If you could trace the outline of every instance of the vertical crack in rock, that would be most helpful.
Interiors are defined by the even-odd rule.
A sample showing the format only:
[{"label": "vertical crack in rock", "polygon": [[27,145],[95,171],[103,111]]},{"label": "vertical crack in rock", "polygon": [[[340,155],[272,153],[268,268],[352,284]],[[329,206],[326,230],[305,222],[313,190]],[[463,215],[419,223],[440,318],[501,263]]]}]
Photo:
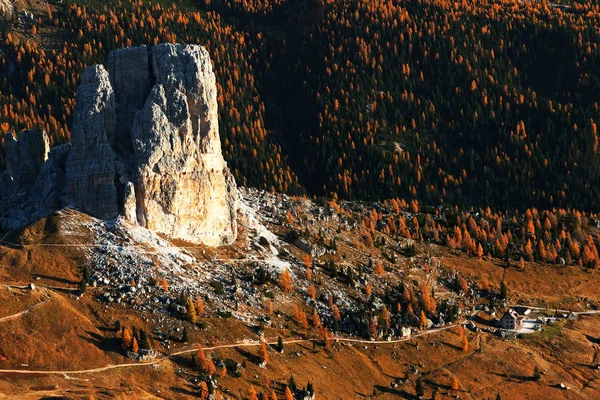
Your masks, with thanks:
[{"label": "vertical crack in rock", "polygon": [[137,111],[142,108],[153,84],[153,80],[149,64],[149,51],[144,45],[140,47],[128,48],[111,52],[108,57],[107,64],[110,76],[110,81],[115,93],[115,102],[118,124],[114,139],[110,141],[116,153],[125,158],[129,157],[133,154],[133,150],[130,130]]}]

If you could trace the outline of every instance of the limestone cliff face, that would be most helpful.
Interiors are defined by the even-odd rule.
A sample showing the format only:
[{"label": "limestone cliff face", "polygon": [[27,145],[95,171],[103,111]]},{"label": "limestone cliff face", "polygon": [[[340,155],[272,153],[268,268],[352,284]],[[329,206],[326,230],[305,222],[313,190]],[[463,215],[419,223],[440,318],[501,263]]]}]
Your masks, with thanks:
[{"label": "limestone cliff face", "polygon": [[76,103],[71,130],[71,149],[66,161],[66,185],[68,197],[68,202],[99,218],[114,218],[118,213],[117,191],[115,186],[116,156],[110,145],[108,138],[113,137],[117,126],[114,92],[110,83],[108,72],[101,66],[91,66],[84,71],[81,84],[77,90]]},{"label": "limestone cliff face", "polygon": [[[56,149],[45,164],[40,162],[33,180],[27,178],[42,197],[34,199],[46,208],[55,210],[62,206],[73,205],[98,218],[113,218],[121,214],[131,222],[179,239],[213,246],[232,242],[236,236],[237,187],[222,156],[218,128],[217,91],[215,78],[208,53],[202,46],[164,44],[153,48],[139,47],[112,52],[108,59],[108,71],[102,66],[88,67],[84,72],[78,93],[71,134],[71,144]],[[8,159],[13,150],[5,146]],[[44,161],[49,157],[46,150]]]},{"label": "limestone cliff face", "polygon": [[186,239],[193,238],[206,244],[214,244],[232,241],[236,233],[234,205],[237,194],[234,183],[222,155],[218,132],[216,83],[209,56],[204,47],[161,45],[153,48],[151,56],[151,65],[155,82],[141,110],[136,113],[131,129],[136,175],[135,181],[136,219],[139,224],[177,238]]},{"label": "limestone cliff face", "polygon": [[6,154],[6,168],[0,175],[0,196],[5,195],[10,195],[33,186],[42,166],[47,159],[50,151],[49,139],[45,132],[33,130],[21,132],[16,138],[12,133],[8,133],[4,138],[4,147]]},{"label": "limestone cliff face", "polygon": [[11,17],[13,13],[14,7],[14,6],[10,0],[0,0],[0,17],[5,18]]},{"label": "limestone cliff face", "polygon": [[[21,132],[16,138],[11,132],[4,136],[4,149],[4,156],[5,164],[3,170],[0,166],[0,227],[10,230],[18,228],[23,225],[44,215],[47,211],[44,205],[43,197],[45,193],[38,184],[41,175],[45,175],[45,171],[53,152],[50,149],[48,136],[42,131],[31,130]],[[29,193],[37,193],[30,197]]]}]

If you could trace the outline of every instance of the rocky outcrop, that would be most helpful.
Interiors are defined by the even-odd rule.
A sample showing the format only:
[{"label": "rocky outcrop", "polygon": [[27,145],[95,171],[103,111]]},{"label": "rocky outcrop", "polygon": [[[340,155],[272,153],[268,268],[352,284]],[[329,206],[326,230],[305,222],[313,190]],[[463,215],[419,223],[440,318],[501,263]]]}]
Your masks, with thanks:
[{"label": "rocky outcrop", "polygon": [[6,155],[6,164],[5,169],[0,175],[0,196],[10,195],[31,188],[34,184],[43,164],[47,160],[50,149],[49,139],[46,133],[42,131],[31,130],[21,132],[16,138],[12,133],[8,133],[4,138],[4,148]]},{"label": "rocky outcrop", "polygon": [[[179,239],[213,246],[232,242],[236,236],[237,187],[222,156],[219,136],[216,81],[208,53],[202,46],[163,44],[150,49],[142,47],[119,50],[111,53],[108,59],[108,70],[101,66],[88,67],[83,74],[81,86],[77,89],[77,99],[71,131],[71,144],[55,148],[51,153],[45,152],[41,163],[32,161],[19,173],[28,188],[35,186],[28,201],[45,210],[54,210],[66,206],[75,206],[92,215],[101,218],[112,218],[123,215],[128,221]],[[7,169],[0,177],[14,177],[12,157],[40,160],[40,150],[31,144],[18,154],[9,138],[5,150],[8,158]],[[4,197],[25,186],[19,181]]]},{"label": "rocky outcrop", "polygon": [[11,132],[4,136],[3,156],[4,166],[0,174],[0,227],[10,230],[17,228],[42,216],[47,211],[41,201],[41,195],[30,196],[29,193],[36,193],[39,177],[46,168],[50,151],[48,136],[42,131],[31,130],[21,132],[16,138]]},{"label": "rocky outcrop", "polygon": [[119,123],[115,132],[115,137],[111,138],[113,147],[118,154],[127,157],[131,155],[133,150],[133,144],[130,131],[136,112],[143,108],[154,81],[149,64],[150,53],[146,47],[127,48],[109,53],[107,65],[110,72],[110,81],[115,93],[117,119]]},{"label": "rocky outcrop", "polygon": [[82,82],[77,91],[76,102],[71,130],[71,148],[66,161],[66,176],[67,202],[77,206],[83,210],[99,218],[112,218],[118,215],[118,209],[117,192],[115,183],[116,167],[116,157],[108,139],[114,137],[117,125],[114,92],[111,85],[108,72],[101,66],[87,67],[83,74]]},{"label": "rocky outcrop", "polygon": [[13,15],[14,5],[13,5],[11,0],[0,0],[0,18],[8,18],[12,16]]},{"label": "rocky outcrop", "polygon": [[43,214],[62,208],[62,200],[66,177],[65,178],[66,162],[70,148],[70,144],[64,144],[51,149],[48,159],[44,164],[41,169],[35,184],[32,190],[38,200],[37,209]]},{"label": "rocky outcrop", "polygon": [[236,195],[235,186],[221,153],[218,125],[216,83],[208,53],[203,48],[195,46],[174,46],[165,45],[155,47],[152,52],[152,70],[156,81],[141,111],[136,114],[131,130],[135,156],[137,220],[139,224],[177,238],[196,238],[205,243],[217,243],[235,236],[235,227],[231,222],[235,221],[231,205]]}]

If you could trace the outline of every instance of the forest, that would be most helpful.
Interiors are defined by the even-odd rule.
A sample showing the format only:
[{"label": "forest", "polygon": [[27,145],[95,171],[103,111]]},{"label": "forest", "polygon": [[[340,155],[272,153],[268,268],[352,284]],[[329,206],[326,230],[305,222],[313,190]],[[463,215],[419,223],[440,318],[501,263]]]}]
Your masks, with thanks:
[{"label": "forest", "polygon": [[145,1],[97,2],[88,0],[49,4],[30,24],[15,30],[16,22],[2,27],[0,62],[0,135],[27,129],[46,129],[55,145],[68,141],[76,88],[85,65],[105,62],[109,51],[123,47],[164,42],[198,43],[208,47],[218,80],[221,136],[224,155],[239,184],[280,192],[358,200],[415,199],[432,206],[446,204],[462,207],[490,207],[494,210],[565,209],[599,212],[600,168],[598,157],[600,11],[598,1],[563,3],[506,0],[496,1],[363,0],[349,1],[317,0],[214,0],[154,3]]}]

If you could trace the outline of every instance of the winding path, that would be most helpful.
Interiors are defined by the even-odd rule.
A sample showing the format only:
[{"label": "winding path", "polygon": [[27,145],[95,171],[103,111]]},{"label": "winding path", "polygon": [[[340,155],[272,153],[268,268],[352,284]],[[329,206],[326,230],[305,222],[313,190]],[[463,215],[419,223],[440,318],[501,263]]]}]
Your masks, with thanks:
[{"label": "winding path", "polygon": [[[195,348],[177,351],[154,360],[146,362],[128,363],[104,366],[96,368],[77,370],[34,370],[12,369],[0,369],[0,374],[4,373],[30,375],[67,375],[96,373],[114,369],[136,367],[141,367],[157,365],[173,357],[197,352],[199,348]],[[405,342],[415,338],[435,333],[455,327],[459,324],[450,325],[425,331],[411,337],[387,341],[376,341],[336,337],[332,339],[337,342],[344,342],[359,343],[371,345],[378,344],[392,344]],[[216,350],[226,348],[257,347],[261,345],[261,341],[247,341],[230,344],[224,344],[207,347],[203,347],[204,351]],[[286,344],[306,343],[315,341],[318,339],[291,339],[282,341]],[[276,345],[278,341],[269,341],[267,345]]]},{"label": "winding path", "polygon": [[[108,365],[96,368],[76,370],[36,370],[14,369],[0,369],[0,374],[43,375],[68,375],[97,373],[115,369],[154,366],[177,356],[196,352],[199,348],[195,348],[177,351],[151,361]],[[426,330],[407,338],[385,341],[380,341],[335,337],[331,340],[338,342],[358,343],[368,345],[386,345],[406,342],[412,339],[436,333],[453,328],[474,318],[479,310],[475,310],[468,318],[458,323],[437,328]],[[118,249],[143,247],[144,246],[117,245],[62,244],[39,244],[20,245],[4,241],[8,234],[7,232],[0,240],[0,242],[11,246],[26,247],[68,247],[91,248],[109,248]],[[245,341],[236,343],[217,345],[202,348],[206,351],[228,348],[255,347],[262,345],[260,341]],[[589,310],[581,312],[574,312],[566,310],[518,305],[513,305],[509,307],[526,307],[536,310],[546,310],[555,311],[577,315],[592,314],[600,314],[600,310]],[[48,298],[18,313],[5,317],[0,318],[0,322],[16,318],[30,312],[51,300],[49,295]],[[282,342],[286,344],[292,344],[313,342],[318,339],[290,339]],[[197,246],[165,246],[161,248],[186,249],[197,249]],[[50,289],[69,289],[69,288],[46,286]],[[26,286],[0,285],[22,288],[28,288]],[[268,345],[276,345],[277,341],[270,341]]]},{"label": "winding path", "polygon": [[0,318],[0,322],[2,322],[20,317],[21,316],[28,313],[37,308],[45,304],[50,301],[50,297],[49,295],[46,299],[22,311],[12,315],[3,317]]},{"label": "winding path", "polygon": [[[29,375],[67,375],[96,373],[114,369],[136,367],[143,367],[157,365],[176,356],[193,353],[197,351],[197,347],[193,348],[174,352],[152,361],[144,362],[118,364],[95,368],[78,370],[34,370],[12,369],[0,369],[0,374],[5,373]],[[335,337],[331,340],[338,342],[358,343],[368,345],[386,345],[406,342],[416,338],[436,333],[453,328],[465,323],[476,315],[477,311],[467,318],[467,319],[457,323],[424,331],[410,337],[393,340],[378,341],[372,340],[356,339],[341,337]],[[207,351],[228,348],[257,347],[261,345],[261,341],[245,341],[241,342],[203,347],[203,350]],[[50,297],[42,302],[35,305],[21,312],[4,318],[0,318],[0,322],[7,319],[15,318],[28,312],[48,302]],[[282,341],[285,344],[292,344],[313,342],[318,339],[290,339]],[[582,312],[573,313],[578,315],[589,314],[600,314],[600,310],[590,310]],[[272,345],[276,345],[278,341],[270,341],[266,343]],[[529,307],[535,309],[548,309],[543,308]]]},{"label": "winding path", "polygon": [[576,315],[587,315],[600,314],[600,310],[589,310],[578,312],[553,308],[541,307],[527,306],[529,305],[521,305],[517,304],[515,305],[509,305],[508,307],[514,308],[515,307],[519,307],[533,309],[531,310],[551,311]]}]

